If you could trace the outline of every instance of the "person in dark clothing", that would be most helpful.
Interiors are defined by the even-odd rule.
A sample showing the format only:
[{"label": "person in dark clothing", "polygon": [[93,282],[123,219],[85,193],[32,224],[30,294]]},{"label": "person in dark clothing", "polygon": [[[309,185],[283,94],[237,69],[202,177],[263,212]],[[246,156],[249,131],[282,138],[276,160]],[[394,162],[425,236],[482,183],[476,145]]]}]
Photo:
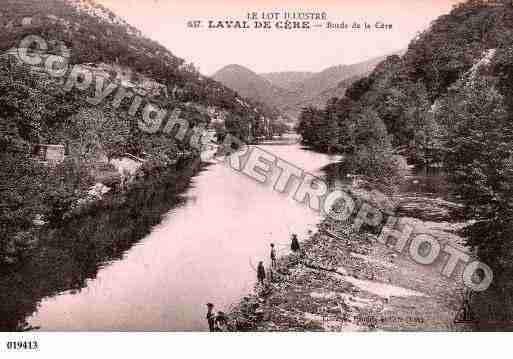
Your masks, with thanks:
[{"label": "person in dark clothing", "polygon": [[294,252],[298,252],[300,251],[300,247],[298,239],[296,234],[292,234],[291,249]]},{"label": "person in dark clothing", "polygon": [[214,305],[211,303],[207,303],[207,313],[206,318],[208,322],[210,332],[214,332],[215,330],[215,315],[213,311]]},{"label": "person in dark clothing", "polygon": [[264,285],[264,281],[266,276],[265,271],[265,269],[262,261],[260,261],[257,268],[257,275],[258,283]]},{"label": "person in dark clothing", "polygon": [[228,329],[228,318],[226,314],[224,312],[220,311],[219,311],[215,319],[215,330],[218,331],[227,331]]},{"label": "person in dark clothing", "polygon": [[[464,302],[463,309],[463,320],[469,322],[474,321],[474,316],[473,312],[471,308],[470,302],[473,294],[472,290],[467,289],[465,292]],[[484,278],[478,278],[482,280]]]},{"label": "person in dark clothing", "polygon": [[271,262],[271,266],[272,268],[276,268],[276,252],[275,247],[273,243],[271,243],[271,250],[270,254]]}]

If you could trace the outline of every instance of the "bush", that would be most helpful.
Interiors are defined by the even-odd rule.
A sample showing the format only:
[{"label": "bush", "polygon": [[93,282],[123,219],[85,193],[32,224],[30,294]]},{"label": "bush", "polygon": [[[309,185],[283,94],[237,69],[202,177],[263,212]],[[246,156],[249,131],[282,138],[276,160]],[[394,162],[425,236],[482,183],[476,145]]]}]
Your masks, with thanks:
[{"label": "bush", "polygon": [[61,164],[50,170],[51,175],[46,179],[40,179],[44,188],[43,197],[45,209],[43,215],[49,221],[51,225],[58,225],[62,222],[64,215],[72,210],[75,206],[79,199],[83,198],[87,190],[93,181],[88,172],[87,168],[72,160],[66,160]]}]

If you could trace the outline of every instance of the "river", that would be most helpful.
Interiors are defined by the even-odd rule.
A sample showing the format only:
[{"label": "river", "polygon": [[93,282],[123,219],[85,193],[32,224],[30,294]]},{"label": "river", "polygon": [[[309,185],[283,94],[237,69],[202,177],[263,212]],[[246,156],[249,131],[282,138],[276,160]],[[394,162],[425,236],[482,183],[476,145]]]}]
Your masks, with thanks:
[{"label": "river", "polygon": [[[181,203],[167,213],[160,224],[153,227],[150,233],[125,253],[122,259],[105,264],[93,279],[88,279],[81,290],[66,291],[42,300],[34,314],[27,319],[29,325],[47,331],[188,331],[207,330],[205,315],[207,302],[215,303],[217,309],[226,311],[243,296],[252,291],[256,276],[255,269],[258,259],[267,261],[270,243],[275,243],[279,254],[288,250],[290,234],[294,232],[304,238],[309,230],[314,230],[320,219],[318,215],[304,206],[273,191],[271,187],[262,185],[222,164],[211,164],[195,176]],[[311,173],[321,175],[321,168],[339,159],[337,156],[329,156],[304,149],[298,144],[277,145],[267,144],[259,147]]]}]

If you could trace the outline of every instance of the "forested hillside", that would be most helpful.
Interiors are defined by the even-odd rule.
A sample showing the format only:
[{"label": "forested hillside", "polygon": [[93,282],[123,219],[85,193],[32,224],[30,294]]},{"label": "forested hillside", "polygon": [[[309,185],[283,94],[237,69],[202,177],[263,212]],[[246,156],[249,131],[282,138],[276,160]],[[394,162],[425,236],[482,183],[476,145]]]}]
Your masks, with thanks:
[{"label": "forested hillside", "polygon": [[350,79],[360,78],[367,75],[381,62],[385,59],[385,56],[380,56],[366,61],[360,62],[354,64],[333,66],[325,69],[304,80],[296,86],[296,90],[300,95],[299,101],[306,101],[313,98],[320,93],[333,89],[340,85],[341,82],[345,82]]},{"label": "forested hillside", "polygon": [[[107,84],[130,91],[134,99],[136,94],[146,101],[167,110],[179,109],[181,118],[187,120],[190,126],[200,125],[207,126],[215,120],[220,131],[233,134],[246,141],[264,122],[273,124],[277,116],[272,110],[243,98],[234,91],[213,80],[199,74],[192,64],[188,64],[158,43],[141,35],[139,31],[107,9],[91,0],[3,0],[0,9],[0,162],[3,168],[0,178],[0,264],[6,257],[10,263],[31,242],[34,218],[56,225],[86,196],[91,186],[96,183],[106,184],[114,190],[121,188],[119,174],[110,163],[110,159],[127,153],[145,160],[140,176],[149,176],[156,168],[175,163],[185,152],[195,156],[189,142],[192,132],[182,141],[177,141],[168,130],[152,134],[142,131],[139,125],[144,105],[131,114],[131,97],[123,98],[115,106],[116,90],[103,101],[94,105],[85,99],[95,96],[95,83],[84,91],[77,86],[66,89],[61,80],[40,69],[32,68],[19,59],[16,49],[27,35],[38,35],[49,46],[42,56],[54,55],[67,64],[68,76],[74,65],[79,64]],[[65,161],[52,167],[35,159],[36,144],[63,145],[66,153]]]},{"label": "forested hillside", "polygon": [[[486,73],[495,77],[498,82],[496,88],[504,97],[505,103],[509,106],[510,91],[508,84],[512,24],[511,3],[507,1],[470,1],[457,7],[448,15],[444,15],[432,23],[430,28],[413,40],[404,56],[390,56],[384,61],[368,76],[357,81],[347,90],[345,98],[337,101],[347,103],[347,109],[338,113],[332,113],[329,108],[322,110],[315,110],[325,114],[324,121],[316,122],[306,114],[314,109],[303,111],[303,130],[304,140],[314,146],[327,150],[342,142],[335,140],[342,138],[350,132],[346,127],[352,128],[357,119],[370,111],[384,124],[393,147],[408,147],[410,156],[418,163],[432,159],[424,151],[442,146],[443,132],[448,130],[440,112],[442,102],[446,101],[472,69],[475,78],[477,69],[485,65],[490,68]],[[321,139],[312,138],[316,128],[335,126],[340,135]],[[330,116],[335,119],[336,125],[329,120]],[[345,146],[354,147],[346,141]]]},{"label": "forested hillside", "polygon": [[184,102],[193,101],[229,108],[240,108],[235,92],[198,73],[192,64],[188,64],[158,43],[142,36],[138,30],[128,24],[104,7],[89,0],[50,0],[42,2],[33,0],[5,0],[2,5],[0,23],[5,30],[0,36],[0,49],[6,50],[16,46],[22,38],[30,34],[38,34],[54,44],[54,48],[50,48],[49,52],[59,54],[63,45],[70,49],[70,64],[83,63],[114,63],[150,77],[154,80],[164,83],[169,87],[176,86],[184,90],[179,100]]},{"label": "forested hillside", "polygon": [[[466,205],[467,218],[475,220],[475,224],[466,228],[468,243],[477,249],[480,257],[493,267],[496,279],[489,292],[477,297],[481,314],[489,316],[481,325],[492,328],[494,320],[511,320],[511,307],[507,298],[511,293],[511,270],[512,256],[513,206],[511,200],[513,193],[512,166],[513,158],[513,4],[509,1],[494,1],[472,0],[454,7],[450,14],[439,17],[430,27],[411,42],[404,56],[391,56],[384,61],[368,76],[354,83],[347,91],[345,97],[332,100],[325,109],[307,108],[302,112],[299,128],[305,143],[320,150],[340,152],[347,154],[347,167],[354,172],[377,175],[376,167],[394,169],[393,154],[399,152],[408,155],[410,161],[420,166],[443,166],[454,186],[454,194]],[[498,296],[493,313],[485,301],[492,301],[490,292]]]}]

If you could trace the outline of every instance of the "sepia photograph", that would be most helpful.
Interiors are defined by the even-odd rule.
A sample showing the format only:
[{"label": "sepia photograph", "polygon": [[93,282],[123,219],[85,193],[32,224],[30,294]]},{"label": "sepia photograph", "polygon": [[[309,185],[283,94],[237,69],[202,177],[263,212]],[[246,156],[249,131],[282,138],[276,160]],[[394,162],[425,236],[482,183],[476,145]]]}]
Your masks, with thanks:
[{"label": "sepia photograph", "polygon": [[0,0],[0,353],[40,352],[54,340],[75,334],[74,340],[102,345],[94,335],[144,346],[133,339],[159,334],[158,344],[186,342],[188,347],[214,346],[264,347],[280,341],[308,346],[327,337],[345,345],[354,337],[362,350],[388,336],[400,343],[409,338],[435,347],[438,341],[464,331],[468,349],[486,335],[474,333],[513,331],[513,1],[505,0]]}]

